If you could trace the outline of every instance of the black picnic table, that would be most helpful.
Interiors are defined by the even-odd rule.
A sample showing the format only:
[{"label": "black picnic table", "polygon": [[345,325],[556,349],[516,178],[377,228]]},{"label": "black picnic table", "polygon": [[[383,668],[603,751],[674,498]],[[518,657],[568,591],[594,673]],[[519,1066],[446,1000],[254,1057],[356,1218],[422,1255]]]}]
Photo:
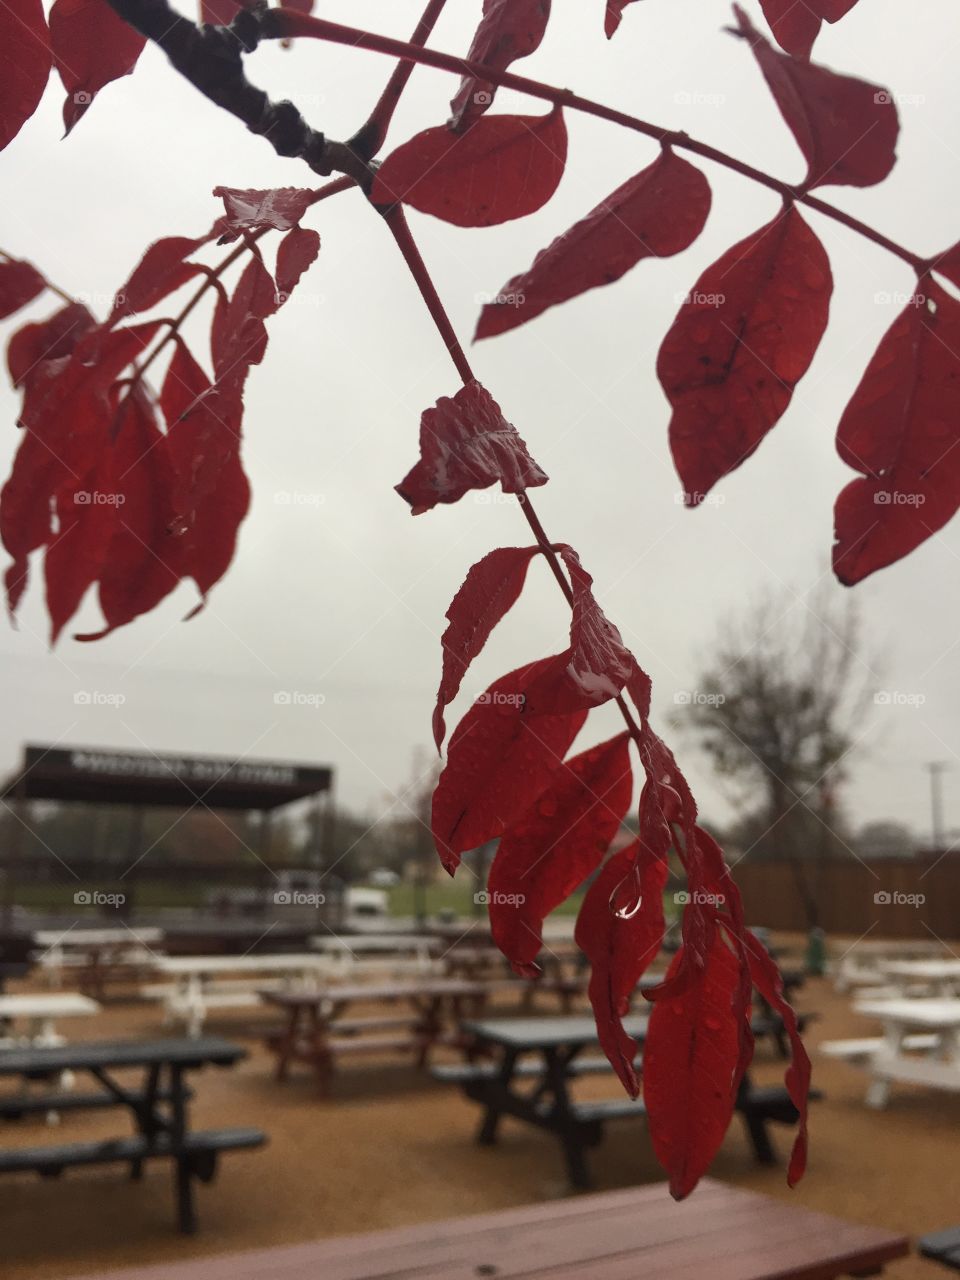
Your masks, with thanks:
[{"label": "black picnic table", "polygon": [[[598,1039],[593,1017],[561,1016],[464,1021],[460,1030],[473,1040],[473,1056],[487,1056],[487,1061],[437,1066],[433,1073],[438,1079],[460,1084],[467,1096],[485,1108],[476,1139],[482,1145],[494,1144],[501,1116],[507,1115],[556,1134],[562,1147],[571,1184],[580,1190],[592,1185],[584,1152],[601,1141],[605,1121],[646,1115],[643,1102],[626,1097],[580,1102],[571,1097],[570,1082],[581,1075],[611,1072],[610,1064],[601,1055],[584,1056],[583,1050],[596,1046]],[[796,1124],[797,1112],[784,1087],[754,1086],[746,1074],[735,1105],[743,1119],[758,1163],[771,1164],[777,1160],[766,1127],[769,1121]],[[649,1014],[636,1014],[624,1019],[624,1028],[641,1046],[645,1039]]]},{"label": "black picnic table", "polygon": [[[188,1102],[192,1094],[185,1081],[186,1073],[210,1065],[228,1068],[247,1055],[245,1049],[217,1037],[200,1037],[129,1041],[91,1041],[51,1047],[29,1047],[0,1050],[0,1077],[19,1077],[25,1084],[17,1092],[0,1092],[0,1117],[13,1121],[29,1114],[120,1106],[128,1108],[135,1125],[135,1134],[115,1139],[29,1147],[0,1147],[0,1172],[36,1172],[46,1177],[57,1177],[67,1167],[108,1163],[129,1163],[131,1178],[140,1178],[145,1160],[163,1156],[175,1161],[178,1226],[187,1234],[197,1229],[192,1187],[195,1178],[208,1183],[215,1175],[218,1155],[223,1151],[260,1146],[266,1141],[263,1132],[249,1127],[202,1131],[190,1130]],[[30,1092],[25,1083],[59,1081],[66,1072],[88,1074],[100,1087],[91,1093],[74,1090]],[[140,1069],[143,1074],[140,1084],[118,1081],[115,1072]]]}]

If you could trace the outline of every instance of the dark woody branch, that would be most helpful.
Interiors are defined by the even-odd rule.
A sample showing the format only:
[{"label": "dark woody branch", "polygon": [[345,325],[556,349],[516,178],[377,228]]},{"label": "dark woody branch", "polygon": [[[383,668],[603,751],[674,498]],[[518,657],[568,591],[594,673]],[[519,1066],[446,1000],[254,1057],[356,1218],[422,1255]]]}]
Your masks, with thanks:
[{"label": "dark woody branch", "polygon": [[303,159],[314,172],[325,176],[337,171],[349,175],[366,191],[373,177],[369,164],[346,144],[330,140],[308,125],[294,104],[288,101],[274,102],[246,78],[242,55],[256,50],[269,12],[264,5],[239,12],[230,27],[198,26],[174,11],[166,0],[107,0],[113,10],[130,25],[162,49],[175,69],[215,104],[241,120],[251,132],[263,136],[280,156]]}]

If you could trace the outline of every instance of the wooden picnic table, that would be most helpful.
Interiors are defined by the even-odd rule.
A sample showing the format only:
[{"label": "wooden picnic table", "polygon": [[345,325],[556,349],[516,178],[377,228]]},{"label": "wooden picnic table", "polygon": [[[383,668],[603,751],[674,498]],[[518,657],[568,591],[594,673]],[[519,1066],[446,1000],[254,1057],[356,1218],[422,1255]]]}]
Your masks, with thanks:
[{"label": "wooden picnic table", "polygon": [[[882,1041],[864,1063],[871,1077],[865,1100],[868,1106],[880,1109],[888,1103],[892,1081],[918,1084],[960,1092],[960,998],[896,998],[887,999],[862,1000],[854,1005],[855,1013],[881,1021],[883,1031]],[[912,1033],[928,1032],[935,1037],[922,1053],[907,1052]]]},{"label": "wooden picnic table", "polygon": [[[418,1066],[426,1063],[431,1047],[441,1041],[459,1043],[459,1024],[464,1012],[479,1013],[492,990],[502,985],[448,978],[427,978],[419,980],[330,985],[317,991],[262,991],[262,999],[286,1012],[286,1024],[280,1033],[269,1038],[268,1046],[276,1056],[276,1080],[286,1080],[291,1062],[300,1061],[312,1065],[323,1093],[328,1092],[336,1057],[342,1053],[401,1051],[414,1052]],[[411,1012],[404,1015],[372,1015],[348,1020],[344,1016],[352,1004],[368,1002],[409,1005]],[[367,1032],[390,1032],[386,1035],[371,1035]]]},{"label": "wooden picnic table", "polygon": [[34,941],[42,950],[37,962],[47,973],[53,985],[60,986],[67,972],[82,992],[103,1000],[110,982],[140,980],[146,974],[157,957],[156,947],[162,944],[165,935],[161,929],[153,927],[125,927],[73,928],[62,930],[43,930],[33,933]]},{"label": "wooden picnic table", "polygon": [[[607,1060],[599,1055],[583,1058],[583,1051],[599,1042],[593,1017],[564,1016],[464,1021],[460,1031],[474,1040],[473,1056],[484,1055],[494,1061],[438,1066],[433,1073],[438,1079],[460,1084],[467,1096],[484,1108],[476,1140],[482,1145],[494,1144],[501,1119],[506,1115],[554,1134],[561,1144],[571,1185],[579,1190],[591,1186],[585,1151],[602,1140],[604,1125],[611,1120],[645,1117],[644,1103],[621,1094],[608,1100],[578,1102],[573,1099],[569,1085],[581,1075],[612,1072]],[[793,1124],[798,1114],[783,1087],[754,1088],[745,1074],[736,1105],[743,1118],[758,1162],[773,1163],[776,1158],[766,1127],[769,1120]],[[625,1031],[642,1045],[646,1037],[649,1014],[635,1014],[624,1019]]]},{"label": "wooden picnic table", "polygon": [[[11,1049],[0,1052],[0,1077],[18,1077],[25,1082],[61,1077],[65,1072],[89,1074],[99,1087],[94,1092],[33,1095],[23,1083],[18,1092],[0,1093],[0,1117],[15,1119],[36,1112],[126,1107],[134,1121],[135,1135],[113,1139],[28,1147],[0,1148],[0,1173],[36,1172],[45,1177],[58,1177],[68,1167],[110,1163],[129,1163],[131,1178],[140,1178],[144,1162],[161,1156],[175,1161],[178,1222],[183,1233],[196,1230],[193,1181],[212,1181],[220,1152],[261,1145],[266,1139],[261,1131],[249,1128],[193,1131],[189,1127],[187,1072],[211,1064],[226,1068],[246,1056],[246,1050],[218,1038],[166,1039],[150,1041],[98,1041],[52,1047]],[[141,1084],[134,1086],[116,1079],[116,1072],[138,1069],[143,1072]]]},{"label": "wooden picnic table", "polygon": [[730,1280],[836,1280],[842,1276],[878,1275],[887,1263],[908,1254],[908,1240],[898,1233],[852,1223],[705,1178],[688,1201],[673,1202],[664,1183],[508,1209],[490,1213],[292,1246],[87,1275],[83,1280],[300,1280],[476,1280],[480,1277],[514,1280]]}]

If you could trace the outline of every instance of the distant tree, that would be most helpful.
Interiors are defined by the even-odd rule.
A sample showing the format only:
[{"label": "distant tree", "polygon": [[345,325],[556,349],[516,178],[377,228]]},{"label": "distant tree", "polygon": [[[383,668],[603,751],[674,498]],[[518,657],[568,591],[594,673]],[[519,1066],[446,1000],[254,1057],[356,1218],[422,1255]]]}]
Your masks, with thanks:
[{"label": "distant tree", "polygon": [[824,586],[805,598],[793,591],[765,592],[720,622],[696,689],[676,696],[683,709],[673,718],[692,731],[730,791],[741,816],[733,834],[746,855],[786,858],[794,864],[798,887],[811,928],[818,923],[815,874],[809,865],[848,845],[837,797],[860,739],[860,722],[878,678],[870,660],[864,656],[856,606]]},{"label": "distant tree", "polygon": [[917,846],[916,836],[907,826],[900,822],[888,820],[879,820],[863,824],[856,837],[856,846],[860,854],[865,857],[907,857],[913,854]]}]

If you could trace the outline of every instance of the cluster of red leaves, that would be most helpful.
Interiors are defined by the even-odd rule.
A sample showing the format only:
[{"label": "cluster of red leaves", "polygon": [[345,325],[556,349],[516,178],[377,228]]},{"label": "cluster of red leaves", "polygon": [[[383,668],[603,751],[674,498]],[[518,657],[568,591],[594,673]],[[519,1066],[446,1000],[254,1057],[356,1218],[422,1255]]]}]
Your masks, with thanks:
[{"label": "cluster of red leaves", "polygon": [[[452,875],[464,853],[489,841],[499,840],[489,879],[489,912],[494,939],[519,975],[537,976],[544,918],[592,876],[577,924],[576,940],[591,962],[590,996],[602,1045],[627,1090],[637,1096],[636,1047],[621,1023],[642,975],[661,949],[664,931],[662,899],[671,849],[680,852],[691,892],[683,923],[683,943],[665,982],[650,995],[654,1005],[644,1051],[644,1096],[654,1145],[678,1197],[688,1194],[708,1166],[724,1136],[751,1053],[751,952],[765,974],[775,975],[765,951],[745,932],[738,894],[715,843],[698,825],[696,804],[672,754],[649,724],[650,682],[593,595],[592,581],[572,547],[561,544],[497,548],[472,567],[448,610],[433,732],[439,748],[445,735],[444,713],[494,628],[519,600],[532,560],[549,555],[565,568],[572,606],[569,644],[563,651],[510,672],[476,697],[448,740],[447,759],[433,798],[432,829],[441,861]],[[498,482],[511,494],[547,479],[486,389],[473,381],[422,414],[420,459],[397,489],[417,514]],[[639,723],[629,714],[627,731],[575,755],[568,754],[591,709],[626,694],[633,701]],[[800,1178],[805,1160],[806,1055],[788,1015],[794,1051],[791,1088],[802,1119],[789,1178]],[[627,849],[610,854],[635,795],[631,742],[645,776],[639,798],[639,836]]]},{"label": "cluster of red leaves", "polygon": [[[251,366],[261,361],[268,341],[264,321],[280,307],[319,251],[318,233],[295,226],[316,193],[291,189],[272,192],[218,190],[227,212],[200,238],[170,237],[152,244],[115,298],[111,314],[99,324],[83,304],[69,303],[44,320],[18,328],[9,340],[7,356],[11,379],[24,395],[19,422],[23,433],[10,476],[0,493],[0,535],[13,560],[5,576],[8,607],[13,613],[27,583],[29,555],[42,547],[47,606],[54,641],[79,607],[88,589],[96,583],[105,628],[80,639],[97,639],[152,608],[184,579],[193,579],[203,599],[228,568],[249,502],[249,487],[239,458],[244,384]],[[120,323],[153,308],[198,274],[216,291],[210,340],[210,373],[202,369],[173,321],[158,318],[131,324]],[[250,258],[231,295],[211,269],[189,258],[216,236],[222,242],[242,237]],[[45,279],[28,262],[0,262],[0,316],[12,314],[46,289]],[[152,391],[140,369],[159,335],[173,349],[158,394]],[[265,230],[283,230],[273,276],[265,266],[256,241]]]}]

